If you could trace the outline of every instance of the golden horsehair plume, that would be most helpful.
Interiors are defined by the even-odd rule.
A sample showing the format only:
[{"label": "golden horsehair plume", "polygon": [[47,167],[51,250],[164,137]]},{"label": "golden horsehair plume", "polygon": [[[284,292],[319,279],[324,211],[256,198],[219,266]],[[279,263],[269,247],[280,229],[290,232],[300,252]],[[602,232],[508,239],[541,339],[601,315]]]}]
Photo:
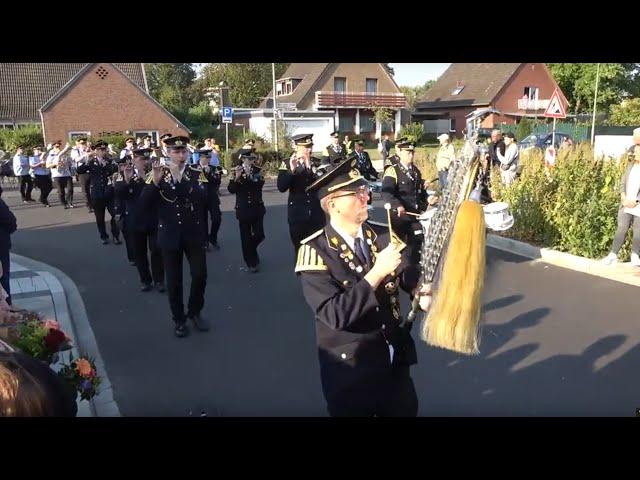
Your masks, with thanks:
[{"label": "golden horsehair plume", "polygon": [[485,268],[486,233],[483,209],[479,202],[469,199],[476,180],[479,166],[479,154],[467,143],[460,159],[455,161],[449,170],[447,186],[443,192],[442,198],[426,232],[422,253],[423,283],[433,282],[437,272],[441,271],[435,283],[432,305],[422,324],[421,337],[427,344],[469,355],[479,353],[479,332],[481,301]]}]

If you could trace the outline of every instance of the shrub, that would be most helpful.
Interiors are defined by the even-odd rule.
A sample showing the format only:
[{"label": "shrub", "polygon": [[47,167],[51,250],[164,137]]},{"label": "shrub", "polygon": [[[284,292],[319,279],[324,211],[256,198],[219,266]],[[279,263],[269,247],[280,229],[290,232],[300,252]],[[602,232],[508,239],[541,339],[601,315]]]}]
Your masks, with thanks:
[{"label": "shrub", "polygon": [[[542,152],[538,150],[523,152],[520,160],[522,167],[522,174],[509,188],[501,185],[499,167],[492,172],[491,181],[493,198],[497,201],[507,201],[515,218],[514,228],[504,234],[514,238],[589,258],[601,258],[610,250],[617,225],[617,213],[620,206],[619,187],[626,164],[626,159],[620,162],[594,159],[591,147],[586,143],[573,149],[561,150],[558,154],[555,167],[549,170],[545,169]],[[629,256],[631,235],[629,234],[619,256],[623,259]]]},{"label": "shrub", "polygon": [[21,144],[29,151],[36,146],[43,146],[44,140],[41,128],[39,125],[30,125],[28,126],[20,127],[14,130],[4,129],[0,130],[0,149],[5,151],[9,155],[14,155],[17,145]]},{"label": "shrub", "polygon": [[416,142],[422,141],[424,134],[424,124],[415,122],[407,124],[401,127],[398,133],[398,138],[406,136],[408,138]]}]

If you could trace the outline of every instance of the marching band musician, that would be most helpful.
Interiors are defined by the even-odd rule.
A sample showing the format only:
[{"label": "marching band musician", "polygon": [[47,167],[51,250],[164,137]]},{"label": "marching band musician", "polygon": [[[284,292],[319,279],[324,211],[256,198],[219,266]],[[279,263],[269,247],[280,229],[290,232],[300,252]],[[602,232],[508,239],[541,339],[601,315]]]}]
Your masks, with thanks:
[{"label": "marching band musician", "polygon": [[297,151],[291,157],[288,165],[282,162],[277,179],[277,187],[280,192],[289,191],[288,202],[288,220],[290,237],[294,247],[295,256],[297,255],[301,240],[325,225],[325,216],[321,208],[316,192],[310,192],[305,189],[317,179],[314,169],[321,161],[311,156],[313,144],[313,134],[302,134],[292,137]]},{"label": "marching band musician", "polygon": [[121,151],[119,155],[119,157],[121,160],[125,157],[133,157],[133,153],[135,148],[134,145],[135,139],[132,137],[127,137],[125,140],[125,146]]},{"label": "marching band musician", "polygon": [[[75,142],[75,146],[71,151],[71,158],[74,162],[75,169],[82,163],[87,163],[90,152],[91,151],[87,144],[87,138],[78,138]],[[87,173],[78,174],[78,179],[81,185],[82,190],[85,195],[85,204],[89,213],[93,213],[89,184],[90,180],[90,175]]]},{"label": "marching band musician", "polygon": [[423,237],[421,223],[414,217],[406,213],[421,214],[427,208],[427,193],[419,170],[413,162],[415,147],[415,142],[404,139],[395,144],[399,155],[399,161],[391,165],[385,170],[382,185],[382,198],[385,203],[390,203],[393,210],[391,217],[393,229],[408,246],[409,256],[413,263],[418,263],[420,256],[420,248]]},{"label": "marching band musician", "polygon": [[65,155],[71,146],[67,142],[65,148],[61,149],[62,141],[54,141],[46,156],[46,168],[50,169],[52,178],[55,182],[57,187],[60,202],[66,209],[73,208],[73,182],[71,174],[71,162]]},{"label": "marching band musician", "polygon": [[[155,159],[152,164],[152,175],[147,181],[141,197],[142,212],[157,204],[158,220],[157,244],[161,250],[165,270],[169,302],[175,327],[174,333],[178,337],[185,337],[189,332],[186,322],[190,318],[198,330],[203,331],[209,330],[208,321],[200,315],[203,308],[207,276],[206,256],[203,246],[205,242],[205,232],[202,219],[205,200],[205,192],[200,185],[207,181],[200,171],[186,164],[189,154],[187,147],[190,138],[176,135],[165,140],[170,160],[168,166],[161,165],[159,159]],[[191,276],[191,285],[187,313],[184,312],[182,271],[183,254],[188,259]]]},{"label": "marching band musician", "polygon": [[330,134],[332,143],[324,149],[323,154],[322,160],[323,164],[333,164],[337,162],[346,157],[346,152],[344,147],[339,141],[339,132],[335,131]]},{"label": "marching band musician", "polygon": [[106,157],[107,145],[104,141],[99,141],[92,148],[91,154],[80,161],[77,168],[78,174],[88,173],[90,178],[89,185],[92,204],[100,237],[104,245],[109,244],[109,238],[106,231],[105,220],[105,209],[111,215],[110,224],[114,244],[119,245],[122,243],[119,237],[120,233],[116,220],[112,175],[118,171],[118,166],[111,159]]},{"label": "marching band musician", "polygon": [[[221,166],[210,166],[211,150],[197,150],[199,163],[198,166],[205,176],[208,182],[202,184],[206,191],[206,200],[204,212],[204,226],[207,237],[205,245],[205,250],[210,251],[210,244],[216,251],[220,249],[217,239],[219,230],[221,223],[221,215],[219,193],[219,188],[221,183],[222,171]],[[209,217],[211,222],[211,227],[209,231]]]},{"label": "marching band musician", "polygon": [[[133,164],[127,161],[117,179],[114,183],[114,189],[116,198],[122,206],[123,232],[125,239],[129,238],[134,256],[134,262],[138,270],[143,292],[151,291],[155,287],[161,293],[165,291],[164,282],[164,270],[161,253],[157,243],[158,216],[157,209],[157,204],[153,204],[146,210],[142,209],[140,198],[147,181],[151,179],[150,156],[151,149],[137,149],[132,151],[133,155]],[[151,271],[149,267],[148,248],[151,260]],[[122,159],[127,160],[127,156]]]},{"label": "marching band musician", "polygon": [[[409,370],[417,361],[415,346],[408,328],[401,327],[399,288],[413,293],[420,277],[417,267],[409,264],[407,256],[402,250],[404,246],[383,224],[367,221],[369,189],[367,183],[356,168],[356,160],[350,158],[341,162],[309,187],[310,191],[317,191],[323,209],[330,219],[327,225],[302,241],[295,270],[299,274],[305,299],[314,313],[323,393],[331,416],[417,416],[418,401]],[[430,285],[420,291],[420,305],[426,312],[430,303]]]},{"label": "marching band musician", "polygon": [[261,170],[261,166],[257,162],[258,158],[255,154],[241,155],[239,159],[242,163],[234,168],[233,175],[228,185],[228,191],[236,196],[235,210],[239,225],[243,257],[247,267],[241,270],[253,273],[258,273],[260,262],[257,247],[265,238],[264,234],[263,221],[266,211],[262,197],[262,189],[265,182]]}]

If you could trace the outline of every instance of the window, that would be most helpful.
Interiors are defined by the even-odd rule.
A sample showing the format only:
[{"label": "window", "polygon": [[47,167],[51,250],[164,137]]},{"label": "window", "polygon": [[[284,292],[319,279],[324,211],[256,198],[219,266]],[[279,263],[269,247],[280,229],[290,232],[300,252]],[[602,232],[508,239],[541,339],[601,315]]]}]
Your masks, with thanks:
[{"label": "window", "polygon": [[449,118],[449,123],[450,123],[449,127],[449,131],[451,132],[455,132],[456,130],[456,123],[455,118],[451,118],[450,120]]},{"label": "window", "polygon": [[366,78],[366,93],[369,94],[376,94],[377,92],[377,79]]},{"label": "window", "polygon": [[461,93],[464,88],[465,88],[464,85],[458,85],[453,91],[452,89],[451,95],[454,96],[455,96]]},{"label": "window", "polygon": [[536,100],[538,99],[539,91],[538,87],[525,87],[524,90],[524,95],[523,99],[525,97],[530,100]]},{"label": "window", "polygon": [[278,82],[276,85],[276,94],[279,96],[283,94],[283,84],[282,82]]},{"label": "window", "polygon": [[361,133],[374,132],[376,127],[375,118],[372,112],[368,111],[365,112],[361,111],[360,114],[360,129]]},{"label": "window", "polygon": [[134,131],[132,136],[137,140],[139,138],[141,139],[147,135],[149,135],[152,137],[151,142],[157,145],[159,144],[158,137],[158,132],[156,131]]},{"label": "window", "polygon": [[341,132],[353,132],[355,124],[354,119],[352,115],[344,114],[346,115],[340,115],[339,118],[339,126],[338,130]]},{"label": "window", "polygon": [[74,131],[68,133],[68,136],[72,143],[79,138],[86,138],[90,137],[91,133],[92,132],[86,131]]},{"label": "window", "polygon": [[334,80],[334,91],[337,92],[346,92],[346,78],[344,77],[335,77]]}]

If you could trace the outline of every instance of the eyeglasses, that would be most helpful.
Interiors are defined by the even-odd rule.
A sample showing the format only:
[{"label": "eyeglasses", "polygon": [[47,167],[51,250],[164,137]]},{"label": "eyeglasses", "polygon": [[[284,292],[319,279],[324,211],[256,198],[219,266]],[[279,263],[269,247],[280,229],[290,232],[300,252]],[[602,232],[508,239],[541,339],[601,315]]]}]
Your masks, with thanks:
[{"label": "eyeglasses", "polygon": [[360,186],[357,191],[347,192],[340,195],[335,195],[332,199],[349,196],[356,196],[360,198],[368,198],[368,197],[370,193],[370,188],[367,186]]}]

